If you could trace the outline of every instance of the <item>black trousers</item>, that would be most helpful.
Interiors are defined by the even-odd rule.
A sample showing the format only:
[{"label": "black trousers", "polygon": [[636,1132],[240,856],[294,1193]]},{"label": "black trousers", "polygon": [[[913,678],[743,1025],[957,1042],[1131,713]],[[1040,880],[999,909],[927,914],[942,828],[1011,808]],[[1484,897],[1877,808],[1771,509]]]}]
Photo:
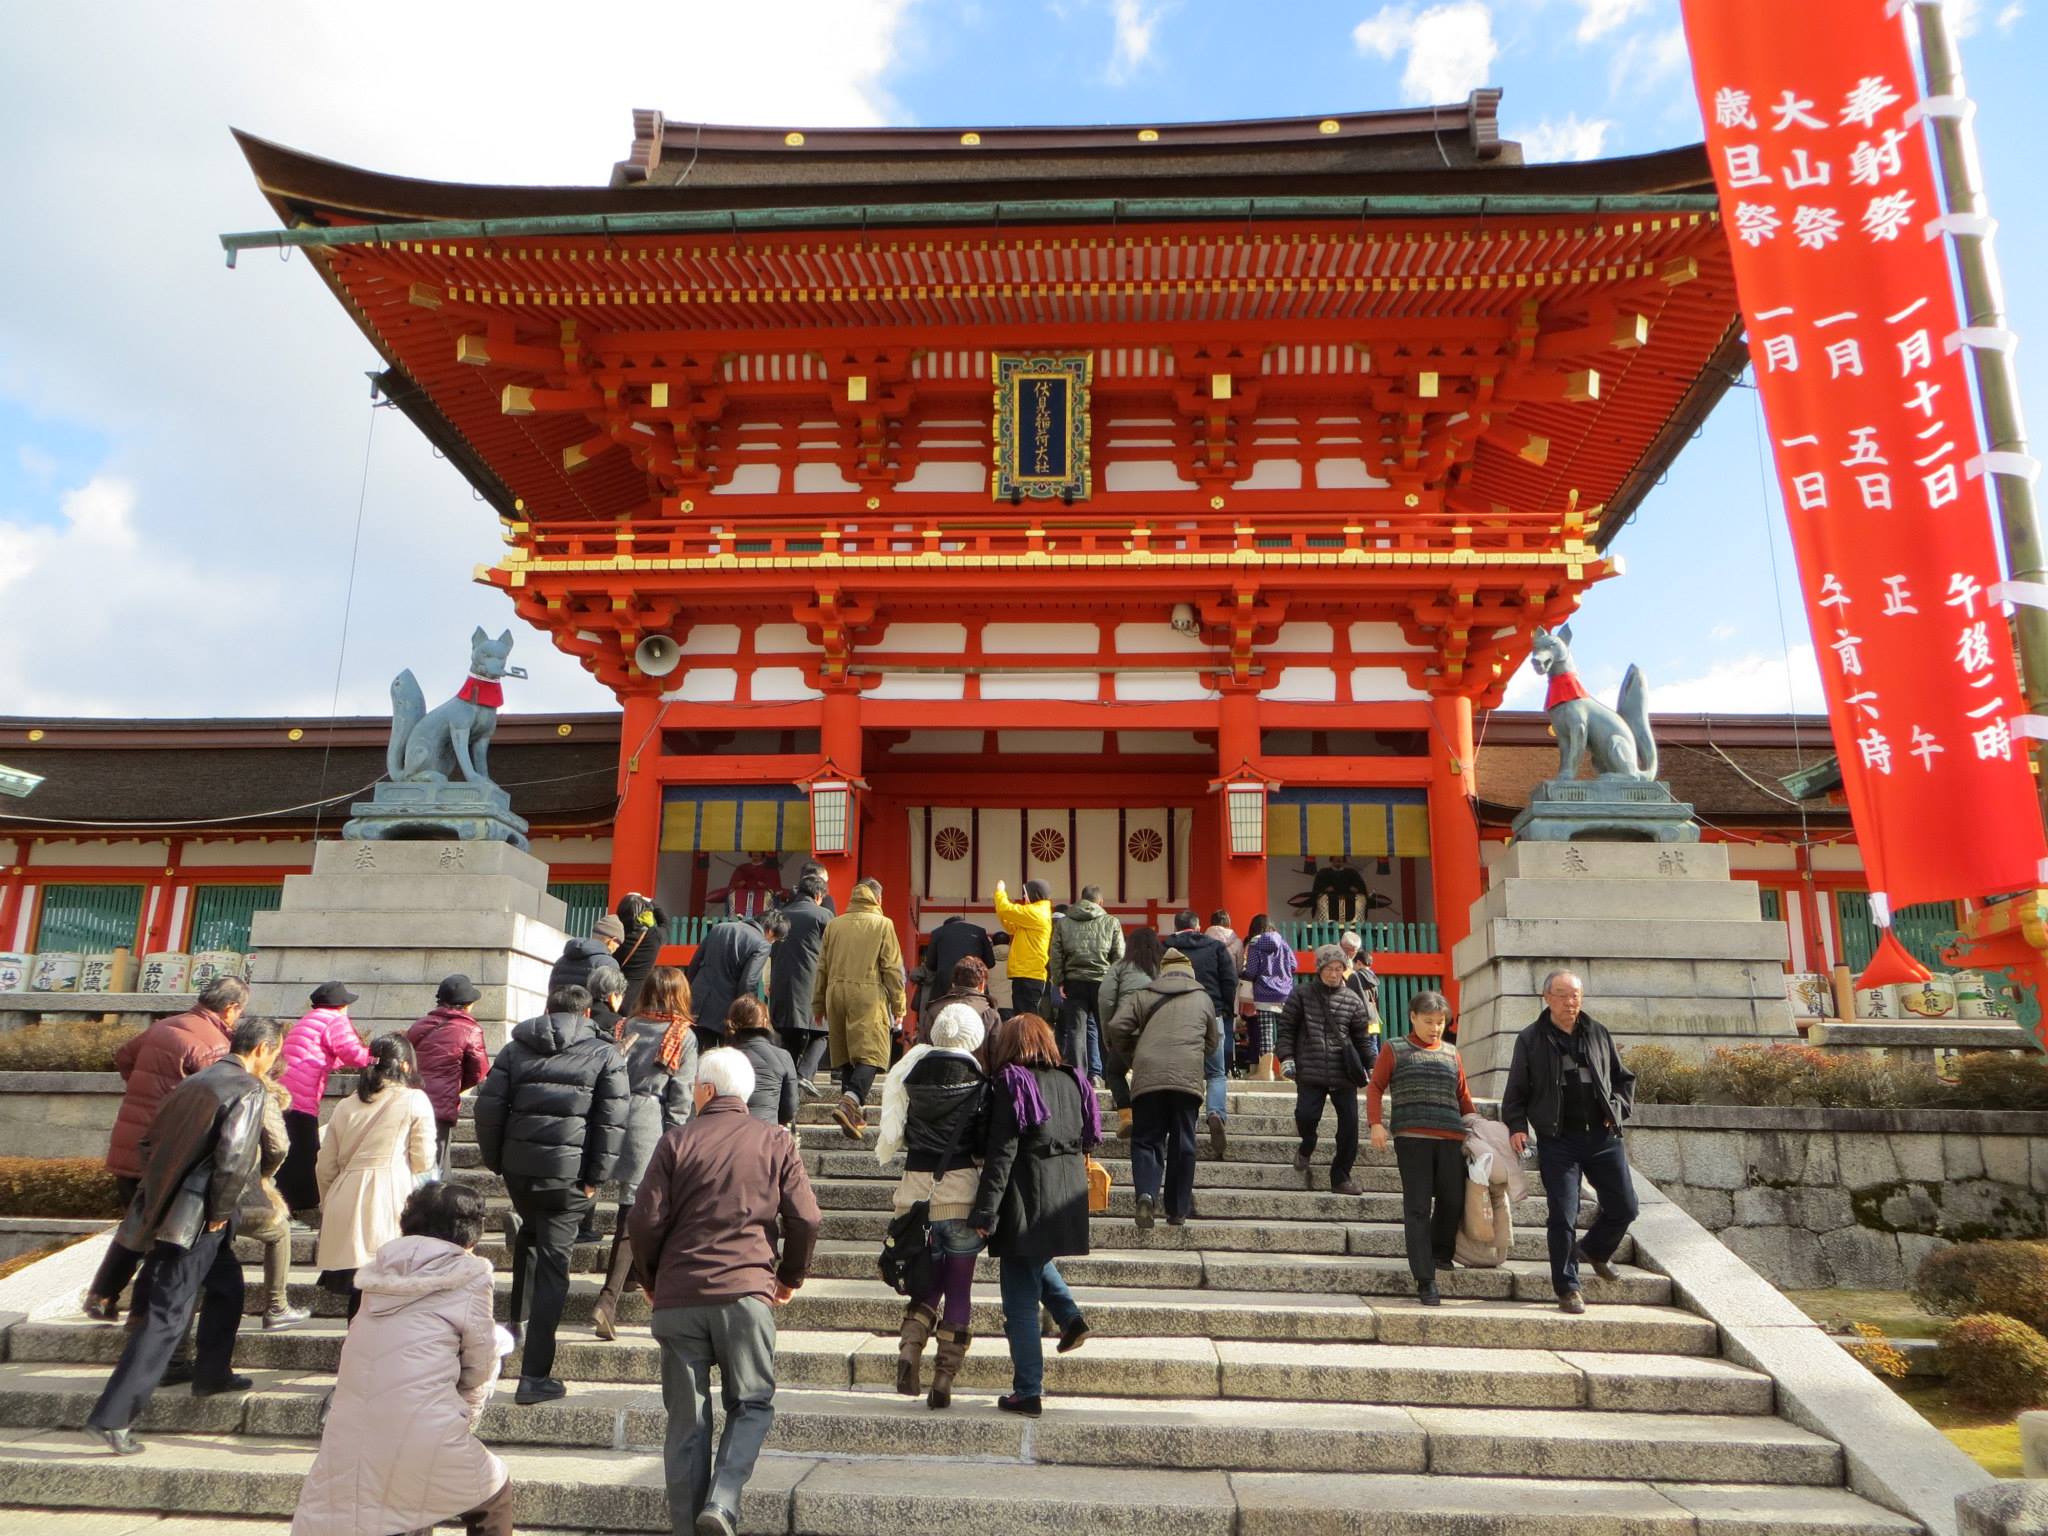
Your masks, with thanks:
[{"label": "black trousers", "polygon": [[289,1210],[295,1214],[317,1209],[320,1204],[316,1167],[320,1136],[318,1115],[287,1109],[283,1113],[289,1144],[287,1157],[277,1172],[274,1181]]},{"label": "black trousers", "polygon": [[1402,1184],[1405,1245],[1412,1276],[1418,1284],[1433,1283],[1435,1268],[1452,1264],[1456,1239],[1462,1217],[1466,1171],[1462,1140],[1404,1134],[1393,1139]]},{"label": "black trousers", "polygon": [[1295,1121],[1303,1156],[1313,1156],[1317,1145],[1319,1124],[1325,1102],[1334,1105],[1338,1123],[1336,1141],[1330,1176],[1333,1185],[1348,1180],[1355,1165],[1359,1142],[1359,1108],[1357,1091],[1348,1085],[1337,1087],[1296,1083]]},{"label": "black trousers", "polygon": [[1164,1089],[1145,1094],[1132,1101],[1131,1161],[1135,1194],[1161,1197],[1166,1216],[1184,1218],[1191,1215],[1197,1158],[1197,1127],[1203,1104],[1201,1095]]},{"label": "black trousers", "polygon": [[796,1064],[799,1079],[808,1082],[814,1079],[819,1069],[824,1063],[829,1046],[829,1034],[822,1031],[787,1029],[780,1031],[781,1042]]},{"label": "black trousers", "polygon": [[95,1428],[127,1428],[141,1415],[163,1376],[197,1304],[200,1314],[193,1382],[200,1387],[221,1382],[232,1374],[232,1354],[244,1302],[243,1272],[233,1248],[233,1224],[201,1234],[189,1250],[158,1242],[151,1253],[134,1301],[144,1320],[130,1335],[116,1368],[86,1422]]},{"label": "black trousers", "polygon": [[1063,983],[1063,1000],[1059,1025],[1059,1043],[1063,1059],[1086,1076],[1089,1072],[1089,1034],[1091,1021],[1097,1020],[1100,981],[1070,979]]},{"label": "black trousers", "polygon": [[1044,978],[1025,978],[1011,977],[1012,1009],[1013,1014],[1030,1013],[1041,1017],[1048,984]]},{"label": "black trousers", "polygon": [[[116,1300],[135,1275],[146,1256],[123,1247],[117,1242],[111,1242],[88,1288],[90,1296]],[[124,1213],[133,1200],[139,1188],[139,1179],[115,1175],[117,1195]]]},{"label": "black trousers", "polygon": [[875,1064],[850,1062],[840,1068],[840,1081],[842,1093],[853,1098],[859,1103],[864,1104],[880,1069]]},{"label": "black trousers", "polygon": [[594,1200],[579,1190],[508,1174],[505,1179],[510,1199],[519,1220],[519,1230],[513,1245],[510,1321],[520,1332],[522,1354],[521,1376],[538,1378],[552,1375],[557,1333],[568,1291],[570,1262],[580,1222],[594,1209]]},{"label": "black trousers", "polygon": [[[1577,1250],[1604,1261],[1612,1257],[1639,1210],[1622,1136],[1604,1129],[1596,1132],[1562,1134],[1537,1142],[1539,1170],[1548,1202],[1547,1240],[1554,1288],[1559,1295],[1581,1289]],[[1581,1238],[1575,1229],[1581,1200],[1581,1177],[1594,1188],[1599,1207],[1593,1224]]]}]

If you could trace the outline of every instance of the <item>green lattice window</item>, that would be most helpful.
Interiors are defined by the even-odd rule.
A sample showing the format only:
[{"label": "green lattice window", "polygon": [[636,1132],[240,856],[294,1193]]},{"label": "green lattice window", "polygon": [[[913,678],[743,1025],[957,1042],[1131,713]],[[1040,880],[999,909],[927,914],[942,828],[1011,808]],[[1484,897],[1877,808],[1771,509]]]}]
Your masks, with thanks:
[{"label": "green lattice window", "polygon": [[551,882],[547,888],[549,894],[562,900],[569,908],[563,931],[574,937],[588,936],[595,921],[609,909],[607,884],[600,882]]},{"label": "green lattice window", "polygon": [[1782,921],[1784,916],[1783,905],[1783,893],[1778,889],[1763,887],[1759,892],[1761,915],[1765,920]]},{"label": "green lattice window", "polygon": [[195,887],[192,926],[188,948],[191,952],[226,951],[245,954],[249,951],[253,914],[279,909],[282,891],[281,884],[255,884],[251,885],[204,885]]},{"label": "green lattice window", "polygon": [[44,886],[34,949],[40,953],[73,951],[88,954],[135,946],[141,913],[144,887],[138,885],[79,884]]},{"label": "green lattice window", "polygon": [[[1941,960],[1941,946],[1958,927],[1958,913],[1954,902],[1934,902],[1905,907],[1894,912],[1894,930],[1903,947],[1930,970],[1945,972],[1954,969]],[[1842,960],[1854,974],[1860,974],[1874,956],[1878,931],[1870,910],[1869,893],[1861,891],[1837,891],[1835,898],[1842,943]]]}]

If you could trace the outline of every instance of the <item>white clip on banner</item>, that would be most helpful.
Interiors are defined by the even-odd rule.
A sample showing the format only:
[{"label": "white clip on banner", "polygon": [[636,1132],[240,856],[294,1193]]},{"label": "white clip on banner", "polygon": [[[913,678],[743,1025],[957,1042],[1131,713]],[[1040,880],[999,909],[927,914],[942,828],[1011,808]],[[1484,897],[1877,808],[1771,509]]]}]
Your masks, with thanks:
[{"label": "white clip on banner", "polygon": [[1869,903],[1873,921],[1878,927],[1887,928],[1892,927],[1890,906],[1888,894],[1873,890],[1869,895]]},{"label": "white clip on banner", "polygon": [[2006,451],[1991,451],[1974,456],[1967,460],[1965,466],[1968,477],[1974,479],[1988,473],[2023,479],[2031,485],[2038,479],[2041,469],[2041,461],[2030,455]]},{"label": "white clip on banner", "polygon": [[1953,236],[1981,238],[1988,241],[1994,236],[1997,228],[1997,220],[1986,214],[1974,213],[1948,212],[1927,222],[1923,227],[1924,239],[1935,240],[1945,233]]},{"label": "white clip on banner", "polygon": [[2048,584],[2007,580],[1991,584],[1986,593],[1992,601],[2024,606],[2048,609]]},{"label": "white clip on banner", "polygon": [[1951,118],[1966,122],[1974,118],[1977,106],[1970,97],[1955,95],[1937,95],[1923,98],[1908,108],[1904,120],[1908,128],[1914,127],[1926,117]]},{"label": "white clip on banner", "polygon": [[2010,722],[2014,736],[2036,740],[2048,740],[2048,718],[2040,715],[2029,714],[2015,717]]},{"label": "white clip on banner", "polygon": [[1964,347],[1980,350],[1988,350],[2008,354],[2016,350],[2018,338],[2015,332],[2005,327],[1971,326],[1961,328],[1944,337],[1943,345],[1945,354],[1952,355]]}]

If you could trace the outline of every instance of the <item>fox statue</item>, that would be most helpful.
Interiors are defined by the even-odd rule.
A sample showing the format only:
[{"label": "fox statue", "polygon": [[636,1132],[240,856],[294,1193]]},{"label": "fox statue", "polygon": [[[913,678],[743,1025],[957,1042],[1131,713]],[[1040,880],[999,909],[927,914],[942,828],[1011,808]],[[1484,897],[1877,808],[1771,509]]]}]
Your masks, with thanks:
[{"label": "fox statue", "polygon": [[1637,666],[1627,668],[1619,693],[1617,709],[1610,709],[1590,696],[1578,678],[1570,650],[1571,630],[1568,624],[1553,632],[1538,625],[1532,637],[1531,665],[1537,673],[1549,679],[1545,708],[1560,748],[1559,780],[1576,779],[1581,762],[1590,757],[1597,774],[1651,782],[1657,778],[1658,754],[1648,721],[1645,684]]},{"label": "fox statue", "polygon": [[488,773],[488,749],[503,696],[502,678],[526,678],[526,671],[506,665],[514,637],[508,629],[493,641],[479,625],[472,634],[469,676],[456,696],[428,712],[422,691],[410,668],[400,673],[391,684],[393,715],[391,739],[387,754],[388,778],[401,783],[445,783],[458,774],[467,783],[492,786]]}]

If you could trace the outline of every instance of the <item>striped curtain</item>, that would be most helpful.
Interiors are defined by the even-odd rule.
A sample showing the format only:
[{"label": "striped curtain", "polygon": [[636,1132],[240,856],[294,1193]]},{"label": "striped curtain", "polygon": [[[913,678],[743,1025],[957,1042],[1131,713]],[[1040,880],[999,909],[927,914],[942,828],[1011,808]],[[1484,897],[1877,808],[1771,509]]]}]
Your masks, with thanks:
[{"label": "striped curtain", "polygon": [[706,786],[668,789],[664,801],[660,846],[662,852],[809,852],[811,845],[809,798],[792,787],[758,786]]},{"label": "striped curtain", "polygon": [[1270,857],[1428,857],[1430,850],[1426,793],[1419,791],[1281,791],[1269,798],[1267,852]]}]

